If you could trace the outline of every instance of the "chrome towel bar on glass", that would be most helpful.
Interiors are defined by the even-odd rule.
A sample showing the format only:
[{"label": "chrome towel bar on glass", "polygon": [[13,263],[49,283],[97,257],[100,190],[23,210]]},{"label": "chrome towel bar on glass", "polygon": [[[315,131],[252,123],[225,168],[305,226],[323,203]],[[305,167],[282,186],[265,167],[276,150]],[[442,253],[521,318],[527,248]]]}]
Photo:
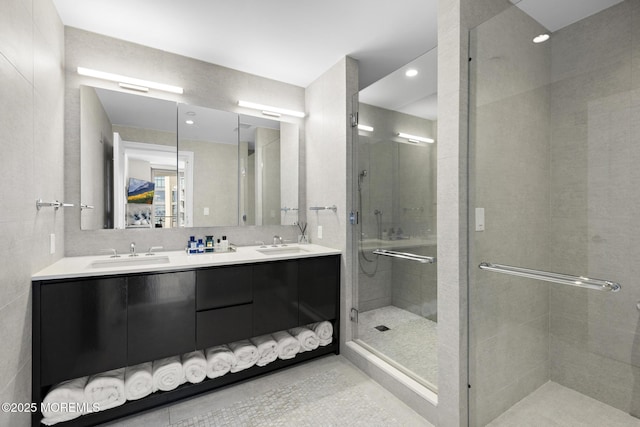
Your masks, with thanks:
[{"label": "chrome towel bar on glass", "polygon": [[405,259],[422,263],[435,263],[437,258],[410,253],[381,249],[374,249],[373,254],[391,257]]},{"label": "chrome towel bar on glass", "polygon": [[550,282],[591,289],[609,292],[617,292],[621,289],[621,285],[615,282],[599,279],[590,278],[543,271],[492,263],[482,262],[479,266],[480,269],[499,273],[524,277]]},{"label": "chrome towel bar on glass", "polygon": [[338,211],[337,210],[337,206],[335,205],[331,205],[333,206],[315,206],[309,207],[309,210],[315,211],[326,210],[331,210],[334,212]]}]

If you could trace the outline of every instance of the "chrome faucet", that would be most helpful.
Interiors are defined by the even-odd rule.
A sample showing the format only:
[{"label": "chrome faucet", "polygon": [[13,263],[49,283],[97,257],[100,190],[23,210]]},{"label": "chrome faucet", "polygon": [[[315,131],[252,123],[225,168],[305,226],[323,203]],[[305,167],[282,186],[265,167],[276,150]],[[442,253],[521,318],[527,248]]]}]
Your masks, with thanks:
[{"label": "chrome faucet", "polygon": [[274,235],[273,240],[273,244],[275,245],[284,243],[282,237],[278,236],[279,235]]},{"label": "chrome faucet", "polygon": [[132,242],[130,245],[130,255],[128,256],[133,257],[138,256],[135,251],[135,242]]},{"label": "chrome faucet", "polygon": [[151,246],[146,254],[145,254],[146,256],[155,255],[154,251],[160,250],[164,249],[163,246]]}]

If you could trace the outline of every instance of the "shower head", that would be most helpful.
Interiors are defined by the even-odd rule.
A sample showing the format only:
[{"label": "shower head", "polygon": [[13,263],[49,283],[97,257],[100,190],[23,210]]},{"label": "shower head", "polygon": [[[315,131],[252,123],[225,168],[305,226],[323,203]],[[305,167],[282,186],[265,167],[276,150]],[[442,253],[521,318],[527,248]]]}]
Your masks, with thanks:
[{"label": "shower head", "polygon": [[367,170],[362,170],[359,175],[359,179],[361,180],[365,177],[367,176],[368,172]]}]

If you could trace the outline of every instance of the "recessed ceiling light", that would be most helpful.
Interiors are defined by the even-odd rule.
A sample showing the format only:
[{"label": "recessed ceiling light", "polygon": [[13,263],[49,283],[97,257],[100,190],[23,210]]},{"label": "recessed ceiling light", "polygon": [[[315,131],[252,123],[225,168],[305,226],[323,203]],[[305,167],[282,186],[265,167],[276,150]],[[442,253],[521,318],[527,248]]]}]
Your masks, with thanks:
[{"label": "recessed ceiling light", "polygon": [[193,125],[194,123],[194,121],[192,120],[186,120],[185,123],[189,125]]},{"label": "recessed ceiling light", "polygon": [[409,77],[413,77],[417,75],[418,74],[418,70],[411,68],[413,69],[408,69],[405,73],[406,76]]},{"label": "recessed ceiling light", "polygon": [[543,34],[541,34],[533,38],[533,42],[536,43],[542,43],[546,41],[550,38],[550,35],[545,33]]},{"label": "recessed ceiling light", "polygon": [[196,116],[196,113],[193,111],[188,111],[184,114],[191,116]]}]

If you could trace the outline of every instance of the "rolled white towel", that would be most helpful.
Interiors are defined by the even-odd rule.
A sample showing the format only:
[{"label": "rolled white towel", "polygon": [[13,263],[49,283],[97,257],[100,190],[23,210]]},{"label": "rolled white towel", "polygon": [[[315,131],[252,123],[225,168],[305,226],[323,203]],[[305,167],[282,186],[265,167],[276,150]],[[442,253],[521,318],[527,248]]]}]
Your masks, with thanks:
[{"label": "rolled white towel", "polygon": [[283,360],[291,359],[295,357],[300,351],[300,342],[295,338],[285,331],[278,331],[280,332],[273,333],[272,336],[277,343],[278,357]]},{"label": "rolled white towel", "polygon": [[213,379],[227,374],[237,363],[237,359],[234,353],[225,345],[221,345],[210,348],[206,350],[207,370],[207,377]]},{"label": "rolled white towel", "polygon": [[256,346],[252,344],[249,340],[241,340],[228,344],[229,347],[236,357],[237,361],[236,365],[231,367],[230,373],[238,372],[247,369],[256,364],[259,358],[259,354]]},{"label": "rolled white towel", "polygon": [[125,372],[125,368],[121,368],[91,376],[88,381],[85,387],[85,397],[87,402],[91,404],[97,404],[99,410],[102,411],[122,405],[126,401],[124,380]]},{"label": "rolled white towel", "polygon": [[307,325],[308,328],[315,332],[318,338],[320,346],[325,346],[331,344],[333,337],[333,327],[330,321],[326,321],[318,322]]},{"label": "rolled white towel", "polygon": [[151,361],[126,368],[125,373],[125,396],[127,400],[137,400],[147,396],[153,392],[152,365]]},{"label": "rolled white towel", "polygon": [[290,330],[289,329],[289,333],[300,342],[300,352],[315,350],[319,345],[319,341],[317,335],[311,330],[305,327],[298,327]]},{"label": "rolled white towel", "polygon": [[203,351],[195,351],[185,354],[183,354],[181,358],[186,380],[194,384],[202,382],[206,378],[207,372],[207,361],[204,355]]},{"label": "rolled white towel", "polygon": [[[88,376],[63,382],[53,387],[45,397],[43,401],[43,409],[49,410],[43,410],[43,418],[41,422],[46,425],[53,425],[57,423],[71,420],[83,415],[86,403],[86,399],[84,389],[88,380]],[[78,410],[73,412],[74,407],[69,403],[78,403]],[[62,403],[66,405],[57,405]]]},{"label": "rolled white towel", "polygon": [[255,363],[259,366],[264,366],[274,361],[278,358],[278,346],[276,342],[271,335],[262,335],[264,336],[255,337],[250,339],[251,343],[256,346],[259,354],[259,360]]},{"label": "rolled white towel", "polygon": [[153,371],[152,375],[153,383],[153,391],[169,391],[174,389],[185,382],[184,372],[182,364],[179,356],[175,356],[153,361]]}]

